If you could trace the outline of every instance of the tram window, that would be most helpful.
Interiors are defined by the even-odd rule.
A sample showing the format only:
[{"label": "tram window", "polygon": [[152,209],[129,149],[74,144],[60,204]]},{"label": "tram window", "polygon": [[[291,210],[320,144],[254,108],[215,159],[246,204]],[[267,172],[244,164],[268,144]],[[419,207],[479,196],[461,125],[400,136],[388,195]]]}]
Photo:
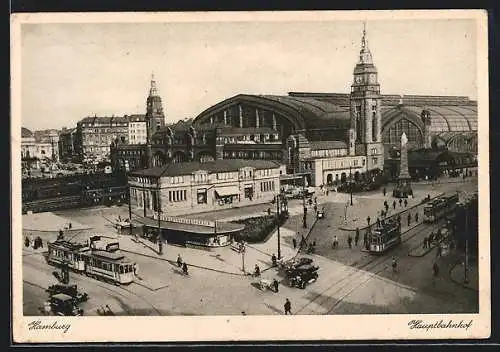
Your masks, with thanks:
[{"label": "tram window", "polygon": [[124,273],[124,269],[122,265],[121,266],[120,264],[119,269],[120,274],[123,274]]}]

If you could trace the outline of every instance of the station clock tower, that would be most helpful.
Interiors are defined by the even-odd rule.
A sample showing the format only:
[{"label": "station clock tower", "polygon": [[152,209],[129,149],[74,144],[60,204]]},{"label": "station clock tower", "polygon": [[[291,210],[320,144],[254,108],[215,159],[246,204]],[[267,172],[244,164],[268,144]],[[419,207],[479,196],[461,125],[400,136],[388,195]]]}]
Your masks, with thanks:
[{"label": "station clock tower", "polygon": [[153,135],[165,126],[165,116],[163,110],[161,97],[158,95],[155,78],[153,74],[151,80],[151,84],[148,97],[146,103],[146,113],[145,117],[147,125],[147,136],[149,143]]},{"label": "station clock tower", "polygon": [[367,170],[383,169],[384,153],[381,132],[381,102],[380,87],[377,70],[373,62],[372,55],[368,47],[366,32],[366,25],[364,25],[359,60],[354,69],[353,76],[353,82],[351,86],[350,103],[351,127],[349,139],[349,144],[353,146],[350,150],[350,154],[361,155],[366,155],[367,165]]}]

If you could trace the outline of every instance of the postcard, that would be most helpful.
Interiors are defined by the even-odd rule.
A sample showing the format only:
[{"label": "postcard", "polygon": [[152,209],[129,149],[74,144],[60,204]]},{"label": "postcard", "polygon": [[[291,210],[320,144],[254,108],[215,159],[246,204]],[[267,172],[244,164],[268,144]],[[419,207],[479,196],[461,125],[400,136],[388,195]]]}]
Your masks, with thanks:
[{"label": "postcard", "polygon": [[487,11],[477,10],[414,11],[326,11],[127,13],[28,13],[11,15],[12,168],[12,318],[15,343],[119,342],[473,339],[490,337],[491,324],[489,196]]}]

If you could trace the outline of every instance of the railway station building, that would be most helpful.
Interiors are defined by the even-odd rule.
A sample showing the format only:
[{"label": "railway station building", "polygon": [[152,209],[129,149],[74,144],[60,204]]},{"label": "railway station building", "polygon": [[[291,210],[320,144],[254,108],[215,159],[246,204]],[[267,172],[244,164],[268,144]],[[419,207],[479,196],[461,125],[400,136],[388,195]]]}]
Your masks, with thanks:
[{"label": "railway station building", "polygon": [[172,215],[193,213],[216,210],[233,207],[270,202],[280,190],[280,176],[286,172],[284,165],[274,161],[266,160],[232,160],[217,160],[203,163],[199,162],[188,162],[172,164],[134,171],[129,174],[128,181],[130,188],[130,202],[134,212],[146,217],[150,217],[158,212]]},{"label": "railway station building", "polygon": [[132,170],[188,161],[203,162],[229,159],[272,160],[285,164],[287,174],[306,174],[310,185],[317,186],[353,177],[369,177],[384,170],[385,160],[390,159],[390,151],[399,148],[402,132],[407,133],[409,150],[438,147],[460,153],[477,153],[477,102],[463,96],[433,96],[382,94],[377,69],[367,41],[367,33],[363,31],[358,59],[353,71],[349,93],[327,93],[291,92],[287,95],[239,94],[214,104],[189,121],[183,121],[177,125],[161,126],[150,135],[150,145],[127,145],[118,141],[112,147],[112,156],[114,167]]}]

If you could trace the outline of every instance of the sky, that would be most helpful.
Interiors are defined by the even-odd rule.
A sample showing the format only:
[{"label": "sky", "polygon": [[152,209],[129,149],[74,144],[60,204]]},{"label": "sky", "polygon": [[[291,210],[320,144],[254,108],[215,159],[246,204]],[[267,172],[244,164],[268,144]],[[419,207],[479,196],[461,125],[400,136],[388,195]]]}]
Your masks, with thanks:
[{"label": "sky", "polygon": [[[348,93],[352,82],[352,73],[359,56],[363,22],[334,20],[303,22],[193,22],[151,23],[23,24],[21,34],[21,106],[22,126],[34,130],[68,127],[75,127],[79,120],[90,115],[105,116],[144,113],[152,72],[156,78],[159,94],[162,98],[167,122],[194,117],[209,107],[225,99],[241,93],[286,95],[290,91]],[[368,44],[378,71],[382,94],[458,95],[477,99],[476,74],[476,22],[472,20],[375,20],[366,22]]]}]

